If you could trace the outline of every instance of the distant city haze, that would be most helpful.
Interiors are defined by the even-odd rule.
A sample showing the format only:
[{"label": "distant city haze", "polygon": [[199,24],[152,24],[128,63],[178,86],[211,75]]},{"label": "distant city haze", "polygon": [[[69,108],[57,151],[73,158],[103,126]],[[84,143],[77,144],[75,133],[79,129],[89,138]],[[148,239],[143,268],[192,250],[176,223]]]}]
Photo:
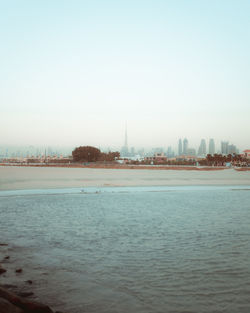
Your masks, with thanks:
[{"label": "distant city haze", "polygon": [[250,81],[250,0],[234,1],[223,0],[199,1],[129,1],[58,1],[1,1],[0,8],[0,110],[0,146],[48,146],[74,147],[82,145],[89,145],[117,150],[125,145],[125,130],[127,124],[127,144],[129,148],[171,147],[178,154],[178,140],[187,138],[190,147],[203,154],[214,148],[209,139],[214,139],[215,152],[221,149],[221,141],[234,145],[241,151],[250,147],[249,135],[250,97],[249,91]]}]

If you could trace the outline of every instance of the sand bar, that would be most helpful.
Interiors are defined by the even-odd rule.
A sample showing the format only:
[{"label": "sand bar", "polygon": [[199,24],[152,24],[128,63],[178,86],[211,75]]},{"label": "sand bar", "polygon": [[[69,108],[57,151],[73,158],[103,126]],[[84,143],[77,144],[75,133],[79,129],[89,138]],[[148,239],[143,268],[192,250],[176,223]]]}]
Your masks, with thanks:
[{"label": "sand bar", "polygon": [[71,168],[49,167],[25,167],[9,166],[7,167],[0,167],[0,190],[32,189],[53,188],[82,187],[94,186],[98,187],[105,186],[168,186],[213,185],[250,185],[250,171],[245,171],[241,172],[230,169],[215,171],[210,171],[170,170],[166,171],[162,170],[132,169],[108,169],[86,168]]}]

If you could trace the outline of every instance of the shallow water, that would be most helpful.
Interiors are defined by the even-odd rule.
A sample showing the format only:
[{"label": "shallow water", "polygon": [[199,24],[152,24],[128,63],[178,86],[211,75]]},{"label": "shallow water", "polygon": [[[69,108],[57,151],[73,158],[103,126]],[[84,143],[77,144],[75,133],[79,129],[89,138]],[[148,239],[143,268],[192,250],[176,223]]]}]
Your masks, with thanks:
[{"label": "shallow water", "polygon": [[117,312],[121,313],[134,312],[148,313],[159,312],[250,312],[250,186],[192,186],[187,187],[137,187],[115,188],[84,188],[83,192],[80,188],[46,190],[0,191],[0,239],[10,243],[10,250],[18,260],[20,266],[29,269],[29,273],[24,271],[23,277],[33,279],[35,292],[55,309],[75,313],[90,312],[107,313]]}]

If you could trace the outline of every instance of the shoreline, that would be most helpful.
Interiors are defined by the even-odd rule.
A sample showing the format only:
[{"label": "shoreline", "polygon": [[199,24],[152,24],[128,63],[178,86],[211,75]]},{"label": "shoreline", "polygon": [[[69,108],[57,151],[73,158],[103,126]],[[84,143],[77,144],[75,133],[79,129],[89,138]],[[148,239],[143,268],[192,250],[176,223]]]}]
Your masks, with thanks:
[{"label": "shoreline", "polygon": [[0,190],[0,197],[22,196],[53,195],[84,195],[107,194],[115,194],[139,192],[147,192],[154,193],[185,191],[203,191],[226,190],[241,190],[250,191],[250,181],[249,184],[241,185],[222,185],[218,184],[204,185],[173,185],[169,186],[163,185],[125,186],[118,186],[114,185],[106,186],[87,186],[83,188],[79,187],[54,188],[24,189],[12,189]]},{"label": "shoreline", "polygon": [[230,168],[224,167],[218,167],[206,166],[202,167],[192,166],[188,166],[182,165],[178,166],[166,165],[131,165],[109,164],[91,164],[87,165],[79,164],[20,164],[0,163],[0,166],[5,167],[28,167],[55,168],[83,168],[106,169],[123,169],[154,170],[185,170],[190,171],[188,170],[201,171],[212,171],[225,170]]},{"label": "shoreline", "polygon": [[[36,284],[40,281],[36,274],[35,280],[34,280],[31,269],[24,267],[19,267],[18,258],[13,257],[13,254],[15,254],[15,247],[11,246],[7,243],[0,242],[0,312],[13,313],[63,313],[63,312],[52,309],[53,303],[40,298],[40,297],[36,292]],[[30,276],[32,276],[32,280],[31,281]],[[49,302],[52,304],[46,304]]]}]

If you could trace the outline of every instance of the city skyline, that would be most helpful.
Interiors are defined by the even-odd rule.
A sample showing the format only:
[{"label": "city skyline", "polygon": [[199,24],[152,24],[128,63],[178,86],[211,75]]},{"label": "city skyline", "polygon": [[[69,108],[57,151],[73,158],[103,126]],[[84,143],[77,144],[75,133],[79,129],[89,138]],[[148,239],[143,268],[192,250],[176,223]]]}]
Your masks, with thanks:
[{"label": "city skyline", "polygon": [[0,4],[0,18],[1,22],[0,35],[1,40],[0,63],[1,67],[0,78],[0,145],[49,145],[72,146],[85,145],[121,147],[124,130],[124,121],[128,121],[129,145],[143,147],[167,145],[176,146],[177,138],[189,138],[191,147],[199,145],[201,138],[213,138],[217,143],[222,139],[236,144],[242,150],[249,147],[250,125],[249,121],[250,111],[249,79],[250,31],[249,18],[250,2],[243,0],[239,2],[222,0],[205,2],[192,0],[178,2],[158,0],[153,2],[141,1],[82,1],[74,0],[70,3],[65,1],[35,2],[14,0],[10,2],[5,1]]},{"label": "city skyline", "polygon": [[[152,146],[147,148],[145,147],[129,146],[128,141],[127,128],[126,126],[124,141],[124,145],[117,147],[105,147],[97,146],[100,150],[105,152],[112,151],[121,151],[121,156],[140,155],[145,155],[143,154],[151,155],[155,153],[165,153],[169,157],[185,155],[204,157],[208,154],[234,154],[241,153],[244,151],[239,149],[236,145],[227,141],[222,140],[216,145],[213,138],[209,138],[209,140],[202,138],[198,146],[190,146],[189,140],[186,138],[179,138],[179,139],[175,147],[167,144],[160,146]],[[0,157],[21,156],[30,155],[28,156],[49,155],[71,155],[72,150],[76,147],[42,146],[0,146]],[[247,148],[243,149],[246,150]]]}]

